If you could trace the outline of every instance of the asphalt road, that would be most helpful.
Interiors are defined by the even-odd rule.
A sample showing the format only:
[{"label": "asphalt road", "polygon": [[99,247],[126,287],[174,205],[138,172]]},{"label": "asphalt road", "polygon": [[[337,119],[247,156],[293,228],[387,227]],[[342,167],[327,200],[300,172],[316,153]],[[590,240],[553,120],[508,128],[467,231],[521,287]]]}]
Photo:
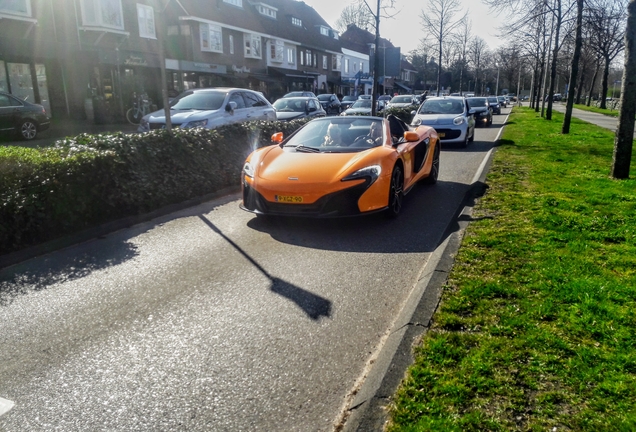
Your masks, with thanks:
[{"label": "asphalt road", "polygon": [[475,174],[493,144],[505,117],[501,114],[490,128],[478,129],[476,140],[466,149],[442,147],[440,181],[434,186],[419,185],[406,197],[402,215],[392,222],[378,215],[334,221],[294,220],[260,220],[238,208],[238,195],[232,195],[4,269],[0,275],[0,402],[16,404],[7,414],[0,416],[0,431],[323,431],[331,430],[374,361],[432,251],[444,240],[447,227],[458,229],[454,219]]}]

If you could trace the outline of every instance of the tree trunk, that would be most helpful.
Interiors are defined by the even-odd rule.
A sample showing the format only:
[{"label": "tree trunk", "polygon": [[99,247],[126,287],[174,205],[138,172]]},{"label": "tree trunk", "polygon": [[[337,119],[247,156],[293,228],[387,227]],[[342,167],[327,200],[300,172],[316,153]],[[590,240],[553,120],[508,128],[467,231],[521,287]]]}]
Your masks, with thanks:
[{"label": "tree trunk", "polygon": [[575,100],[575,104],[580,104],[584,85],[585,83],[585,76],[587,72],[586,65],[584,62],[581,72]]},{"label": "tree trunk", "polygon": [[605,109],[607,107],[606,103],[606,99],[608,90],[609,70],[611,60],[607,55],[605,58],[605,62],[602,81],[602,86],[601,103],[600,108]]},{"label": "tree trunk", "polygon": [[[582,24],[584,0],[577,0],[577,18],[575,42],[575,46],[572,59],[570,78],[570,86],[576,83],[582,43]],[[566,110],[561,133],[564,134],[569,134],[575,92],[573,88],[569,88],[567,96]]]},{"label": "tree trunk", "polygon": [[557,6],[556,11],[557,15],[555,28],[554,47],[552,57],[551,67],[550,82],[550,88],[548,94],[548,104],[546,114],[546,119],[551,121],[552,115],[553,98],[557,72],[557,64],[559,49],[559,38],[560,28],[562,20],[561,11],[561,0],[556,0]]},{"label": "tree trunk", "polygon": [[441,26],[440,30],[439,49],[438,67],[437,76],[437,96],[440,96],[441,74],[442,68],[441,61],[442,63],[442,38],[441,36],[443,28]]},{"label": "tree trunk", "polygon": [[596,80],[597,78],[600,65],[600,59],[597,59],[595,71],[593,75],[593,76],[586,104],[586,106],[590,106],[593,94],[594,88],[596,84]]},{"label": "tree trunk", "polygon": [[625,36],[625,61],[622,79],[621,96],[621,104],[618,127],[616,132],[612,165],[611,176],[616,179],[625,179],[629,178],[630,167],[633,144],[634,125],[636,114],[636,0],[630,0],[628,6],[628,15]]}]

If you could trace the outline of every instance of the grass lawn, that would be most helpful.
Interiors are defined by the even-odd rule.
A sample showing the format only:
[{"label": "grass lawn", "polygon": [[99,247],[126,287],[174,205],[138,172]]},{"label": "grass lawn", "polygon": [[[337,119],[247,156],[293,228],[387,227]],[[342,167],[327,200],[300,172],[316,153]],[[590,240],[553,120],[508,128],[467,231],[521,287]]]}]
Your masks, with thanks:
[{"label": "grass lawn", "polygon": [[597,108],[599,107],[589,106],[589,107],[583,104],[574,104],[573,107],[581,110],[593,112],[610,116],[614,117],[618,117],[619,115],[619,111],[615,109],[614,110]]},{"label": "grass lawn", "polygon": [[632,161],[631,180],[616,181],[609,178],[613,148],[613,133],[572,118],[572,134],[560,135],[562,114],[554,112],[552,121],[543,120],[532,109],[515,107],[504,133],[487,178],[488,190],[476,206],[445,289],[431,327],[415,350],[416,360],[391,403],[389,431],[579,431],[636,430],[636,179],[636,159]]}]

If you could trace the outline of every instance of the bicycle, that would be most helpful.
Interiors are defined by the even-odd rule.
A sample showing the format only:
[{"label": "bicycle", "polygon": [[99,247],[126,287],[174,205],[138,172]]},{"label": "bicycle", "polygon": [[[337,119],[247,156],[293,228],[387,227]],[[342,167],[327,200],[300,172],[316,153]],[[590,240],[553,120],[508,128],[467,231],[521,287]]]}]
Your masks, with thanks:
[{"label": "bicycle", "polygon": [[126,114],[126,118],[128,122],[134,125],[138,125],[143,117],[150,112],[151,101],[148,96],[145,92],[138,94],[134,91],[132,101],[133,106],[127,110]]}]

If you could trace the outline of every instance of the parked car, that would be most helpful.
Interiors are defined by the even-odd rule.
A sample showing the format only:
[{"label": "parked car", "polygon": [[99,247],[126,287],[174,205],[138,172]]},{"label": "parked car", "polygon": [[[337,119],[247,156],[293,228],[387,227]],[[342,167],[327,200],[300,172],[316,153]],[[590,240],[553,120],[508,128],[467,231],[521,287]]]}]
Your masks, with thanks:
[{"label": "parked car", "polygon": [[315,99],[316,95],[313,92],[307,91],[294,91],[284,95],[283,98],[292,97],[314,97]]},{"label": "parked car", "polygon": [[276,110],[276,116],[278,121],[287,121],[299,119],[307,117],[322,117],[326,116],[326,112],[322,107],[318,99],[314,97],[290,97],[286,98],[280,98],[273,103],[273,106]]},{"label": "parked car", "polygon": [[508,103],[507,98],[504,96],[498,96],[497,98],[500,104],[500,107],[507,107]]},{"label": "parked car", "polygon": [[378,105],[380,109],[384,109],[387,107],[387,103],[393,98],[389,95],[382,95],[378,97],[377,102],[378,100]]},{"label": "parked car", "polygon": [[501,114],[501,106],[499,101],[497,97],[495,96],[488,96],[487,98],[493,113],[494,114]]},{"label": "parked car", "polygon": [[370,95],[359,95],[358,98],[358,100],[372,100],[372,96]]},{"label": "parked car", "polygon": [[[189,128],[202,127],[211,129],[228,124],[259,120],[270,121],[277,121],[276,111],[260,92],[239,88],[224,88],[212,88],[194,89],[183,92],[170,103],[170,114],[171,122],[174,127]],[[164,128],[166,122],[163,109],[148,114],[142,118],[138,130],[140,132]]]},{"label": "parked car", "polygon": [[475,126],[475,119],[469,113],[468,105],[463,97],[430,97],[425,100],[417,111],[412,111],[413,117],[411,126],[424,125],[435,128],[442,143],[459,143],[465,146],[470,142],[474,140]]},{"label": "parked car", "polygon": [[[371,115],[372,109],[372,100],[368,99],[364,99],[362,100],[357,100],[351,107],[344,111],[340,114],[341,116],[362,115]],[[376,101],[377,106],[376,113],[380,111],[379,106]]]},{"label": "parked car", "polygon": [[406,108],[414,105],[414,99],[413,95],[397,95],[390,99],[387,105],[388,108]]},{"label": "parked car", "polygon": [[50,126],[50,120],[44,107],[40,105],[31,103],[5,92],[0,92],[0,132],[12,134],[17,134],[20,139],[27,140],[31,140],[35,138],[39,132],[47,130]]},{"label": "parked car", "polygon": [[344,96],[340,102],[341,102],[341,111],[343,111],[347,109],[353,105],[357,99],[357,97],[350,95],[346,95],[348,96]]},{"label": "parked car", "polygon": [[488,98],[482,97],[465,98],[469,108],[469,114],[473,115],[476,125],[490,126],[492,123],[492,111],[487,99]]},{"label": "parked car", "polygon": [[335,217],[357,215],[383,211],[390,217],[398,216],[402,207],[403,197],[418,182],[436,183],[439,173],[440,147],[437,132],[432,128],[423,126],[411,127],[394,116],[386,117],[353,116],[349,117],[328,117],[312,120],[286,138],[281,131],[272,136],[272,141],[278,144],[261,148],[250,154],[244,164],[242,184],[242,209],[260,215],[278,215],[312,217]]},{"label": "parked car", "polygon": [[335,94],[321,94],[317,96],[317,97],[321,104],[324,110],[329,114],[340,114],[341,110],[341,106],[340,101]]}]

